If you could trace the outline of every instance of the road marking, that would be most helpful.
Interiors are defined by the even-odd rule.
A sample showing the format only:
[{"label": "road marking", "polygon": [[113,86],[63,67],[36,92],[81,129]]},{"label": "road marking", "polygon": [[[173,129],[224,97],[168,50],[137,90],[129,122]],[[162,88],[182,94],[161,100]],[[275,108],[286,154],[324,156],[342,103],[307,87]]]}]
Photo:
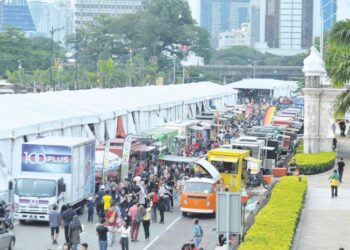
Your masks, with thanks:
[{"label": "road marking", "polygon": [[63,244],[61,245],[56,249],[62,249],[63,248]]},{"label": "road marking", "polygon": [[146,250],[160,238],[159,234],[158,236],[157,236],[142,250]]},{"label": "road marking", "polygon": [[174,225],[183,217],[181,216],[180,216],[170,224],[166,229],[167,232],[173,225]]}]

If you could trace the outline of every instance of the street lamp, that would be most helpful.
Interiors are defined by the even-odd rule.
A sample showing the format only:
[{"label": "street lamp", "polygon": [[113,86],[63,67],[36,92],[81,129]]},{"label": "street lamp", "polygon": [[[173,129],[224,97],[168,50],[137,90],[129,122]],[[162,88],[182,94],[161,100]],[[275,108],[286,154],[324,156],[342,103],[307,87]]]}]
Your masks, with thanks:
[{"label": "street lamp", "polygon": [[[64,27],[55,28],[55,30],[53,26],[52,28],[49,32],[51,36],[51,40],[50,53],[50,86],[54,85],[53,84],[52,65],[53,65],[53,37],[55,32],[60,31],[64,29]],[[55,86],[53,86],[53,90],[55,91]]]}]

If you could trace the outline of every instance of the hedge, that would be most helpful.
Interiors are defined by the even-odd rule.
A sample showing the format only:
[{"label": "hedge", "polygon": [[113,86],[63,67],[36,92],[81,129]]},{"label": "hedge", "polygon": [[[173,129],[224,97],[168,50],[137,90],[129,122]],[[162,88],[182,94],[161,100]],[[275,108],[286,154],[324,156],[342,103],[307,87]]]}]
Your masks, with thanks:
[{"label": "hedge", "polygon": [[300,213],[303,205],[307,187],[307,180],[305,176],[300,183],[297,176],[287,176],[281,178],[272,191],[270,200],[267,204],[258,214],[255,219],[255,222],[246,235],[243,243],[240,245],[239,250],[264,250],[268,249],[273,250],[286,250],[291,249]]},{"label": "hedge", "polygon": [[299,168],[302,174],[306,175],[311,174],[316,174],[324,172],[329,170],[329,169],[333,168],[336,158],[336,153],[334,152],[321,152],[318,154],[311,154],[297,153],[294,157]]}]

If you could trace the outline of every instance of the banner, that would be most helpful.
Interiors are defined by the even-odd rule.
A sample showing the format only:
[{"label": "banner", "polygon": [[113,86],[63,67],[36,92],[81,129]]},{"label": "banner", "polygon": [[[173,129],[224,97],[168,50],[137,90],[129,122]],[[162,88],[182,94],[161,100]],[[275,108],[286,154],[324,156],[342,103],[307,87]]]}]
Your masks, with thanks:
[{"label": "banner", "polygon": [[123,145],[122,159],[121,168],[121,173],[120,178],[121,176],[121,181],[128,177],[129,165],[129,161],[131,149],[132,139],[132,134],[128,134],[125,139]]},{"label": "banner", "polygon": [[103,159],[102,177],[102,183],[104,183],[104,185],[107,181],[108,174],[107,173],[107,167],[109,163],[109,158],[110,144],[110,140],[108,140],[105,145]]},{"label": "banner", "polygon": [[23,144],[22,147],[22,163],[21,165],[22,171],[32,172],[55,173],[71,173],[72,155],[71,148],[66,146],[37,145]]}]

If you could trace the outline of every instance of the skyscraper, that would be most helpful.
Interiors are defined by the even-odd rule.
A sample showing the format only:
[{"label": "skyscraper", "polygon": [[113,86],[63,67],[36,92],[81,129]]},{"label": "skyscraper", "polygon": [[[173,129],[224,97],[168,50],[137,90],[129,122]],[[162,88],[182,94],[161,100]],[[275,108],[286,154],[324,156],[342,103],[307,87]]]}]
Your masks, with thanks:
[{"label": "skyscraper", "polygon": [[206,29],[210,33],[211,37],[211,43],[213,47],[218,48],[218,36],[220,32],[222,32],[234,29],[238,29],[242,23],[246,23],[250,21],[249,19],[250,15],[250,0],[201,0],[200,9],[200,25]]},{"label": "skyscraper", "polygon": [[121,15],[134,13],[142,9],[143,9],[145,0],[126,0],[122,1],[118,0],[75,0],[74,13],[74,20],[75,26],[79,26],[88,24],[93,22],[96,17],[103,14],[114,16],[119,16]]},{"label": "skyscraper", "polygon": [[267,0],[266,11],[266,23],[265,36],[267,44],[269,48],[277,48],[283,50],[290,50],[288,51],[307,49],[312,45],[313,29],[313,1],[307,0]]},{"label": "skyscraper", "polygon": [[0,11],[1,15],[0,22],[0,31],[4,31],[8,27],[13,27],[18,28],[25,32],[32,32],[36,31],[34,23],[26,0],[5,0],[0,2]]},{"label": "skyscraper", "polygon": [[67,35],[72,33],[73,21],[70,16],[69,6],[62,2],[49,3],[42,0],[30,0],[28,4],[31,12],[36,29],[37,33],[46,37],[50,37],[50,32],[53,26],[54,29],[63,27],[63,29],[58,32],[55,32],[53,37],[54,41],[58,42],[65,43],[65,39]]},{"label": "skyscraper", "polygon": [[266,7],[266,0],[251,0],[250,9],[251,17],[250,15],[251,35],[251,47],[259,48],[263,47],[265,48],[266,47],[265,38],[265,29]]},{"label": "skyscraper", "polygon": [[[337,1],[335,0],[322,0],[321,3],[323,23],[323,30],[326,31],[330,29],[336,21],[337,5]],[[350,13],[350,10],[348,10],[349,11]]]}]

